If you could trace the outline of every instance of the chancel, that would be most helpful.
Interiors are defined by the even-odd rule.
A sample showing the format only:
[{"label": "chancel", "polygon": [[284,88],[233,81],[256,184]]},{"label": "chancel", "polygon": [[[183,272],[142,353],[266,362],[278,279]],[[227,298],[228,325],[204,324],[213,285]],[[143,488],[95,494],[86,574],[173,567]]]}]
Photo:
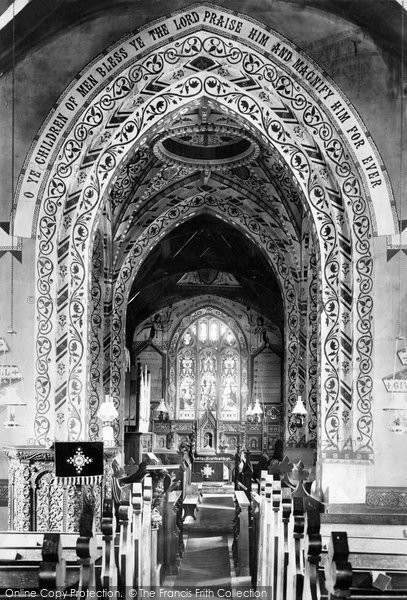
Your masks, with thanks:
[{"label": "chancel", "polygon": [[347,597],[404,597],[407,593],[407,467],[407,328],[406,75],[405,0],[379,1],[266,0],[262,4],[222,0],[216,4],[137,0],[60,0],[57,12],[48,2],[0,2],[1,141],[0,298],[0,530],[0,589],[37,594],[41,589],[116,592],[128,598],[138,589],[196,591],[212,590],[221,598],[245,591],[275,600]]}]

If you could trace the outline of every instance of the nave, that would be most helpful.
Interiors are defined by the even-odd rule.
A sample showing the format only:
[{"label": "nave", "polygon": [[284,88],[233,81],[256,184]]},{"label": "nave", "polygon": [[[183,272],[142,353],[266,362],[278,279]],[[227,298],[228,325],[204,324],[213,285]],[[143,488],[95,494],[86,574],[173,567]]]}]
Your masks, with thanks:
[{"label": "nave", "polygon": [[[405,593],[407,482],[407,307],[406,90],[407,49],[405,0],[287,0],[190,2],[161,0],[0,0],[0,211],[0,438],[0,510],[2,590],[12,595],[73,590],[72,595],[104,592],[128,598],[144,589],[165,592],[207,581],[213,591],[264,590],[271,600],[317,600],[332,596],[397,597]],[[242,448],[258,471],[237,480],[236,468]],[[220,499],[208,480],[234,488]],[[278,462],[271,471],[257,467],[265,454]]]},{"label": "nave", "polygon": [[101,514],[90,495],[83,503],[78,533],[38,532],[2,532],[0,546],[0,597],[82,597],[148,598],[255,597],[270,600],[332,600],[339,597],[361,598],[371,600],[405,598],[407,593],[407,512],[344,506],[332,512],[312,496],[312,484],[301,462],[293,466],[286,457],[251,482],[238,476],[233,482],[209,482],[191,483],[191,464],[186,461],[174,479],[164,465],[140,466],[127,474],[120,473],[113,485],[113,496],[104,500]]}]

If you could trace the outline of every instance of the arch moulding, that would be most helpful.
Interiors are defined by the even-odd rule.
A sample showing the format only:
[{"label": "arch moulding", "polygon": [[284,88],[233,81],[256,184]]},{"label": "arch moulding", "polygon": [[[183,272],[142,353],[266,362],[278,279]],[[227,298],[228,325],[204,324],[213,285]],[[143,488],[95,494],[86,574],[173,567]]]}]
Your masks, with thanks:
[{"label": "arch moulding", "polygon": [[[350,402],[339,395],[353,384],[351,375],[342,381],[337,371],[341,349],[335,348],[333,360],[326,345],[320,352],[327,370],[320,390],[328,399],[330,424],[324,423],[326,447],[334,457],[367,458],[372,456],[370,396],[371,344],[370,324],[371,303],[361,302],[371,289],[372,263],[368,239],[373,234],[392,234],[395,230],[392,192],[379,155],[362,121],[341,92],[313,61],[280,35],[244,16],[210,5],[196,5],[155,22],[121,40],[83,70],[62,96],[45,122],[29,152],[18,185],[15,231],[18,236],[38,236],[37,308],[38,324],[37,345],[37,441],[43,444],[50,434],[48,415],[55,385],[50,374],[57,361],[56,306],[56,300],[74,291],[74,302],[85,301],[91,269],[88,263],[74,263],[80,251],[86,258],[90,253],[96,216],[114,178],[130,151],[143,142],[149,118],[146,105],[157,111],[149,115],[155,124],[164,116],[157,110],[159,98],[170,97],[177,84],[167,82],[170,74],[180,86],[199,82],[206,94],[213,93],[213,86],[219,85],[225,108],[236,95],[234,110],[239,110],[249,123],[252,117],[241,99],[256,97],[257,116],[270,110],[269,129],[256,123],[264,142],[275,146],[294,171],[313,210],[314,219],[322,221],[317,229],[322,242],[330,248],[320,255],[324,266],[338,264],[337,253],[342,252],[342,262],[361,277],[359,288],[355,290],[358,306],[353,319],[340,321],[347,309],[340,299],[344,284],[336,271],[324,275],[326,335],[333,340],[344,326],[358,358],[357,399],[351,409],[355,412],[354,430],[339,438],[338,414],[345,412]],[[73,367],[66,375],[68,396],[80,422],[86,412],[83,380],[74,394],[75,372],[85,377],[89,351],[86,340],[88,323],[80,325],[83,313],[73,314],[69,331],[67,360],[79,351],[79,359],[72,360]],[[82,270],[77,283],[70,287],[54,273],[58,262],[58,243],[70,246],[65,258],[67,267]],[[336,209],[345,215],[351,238],[344,241],[340,225],[330,216]],[[294,139],[292,122],[304,132],[303,142]],[[123,312],[124,292],[113,309],[114,316]],[[281,138],[291,145],[291,159],[284,157]],[[116,283],[114,298],[126,278],[123,267]],[[237,72],[244,75],[244,84],[231,83]],[[80,226],[84,233],[79,245],[74,240]],[[354,448],[344,447],[351,437],[358,442]],[[336,429],[336,442],[327,433],[330,426]],[[207,58],[203,72],[197,60],[202,56]],[[333,383],[333,393],[326,384],[329,377]],[[300,161],[295,169],[292,163],[294,156]],[[194,96],[185,92],[184,103]],[[89,197],[91,188],[101,192]],[[71,212],[71,223],[64,219]],[[124,344],[121,339],[117,357]],[[323,178],[321,168],[329,174]],[[327,225],[331,227],[328,240]]]}]

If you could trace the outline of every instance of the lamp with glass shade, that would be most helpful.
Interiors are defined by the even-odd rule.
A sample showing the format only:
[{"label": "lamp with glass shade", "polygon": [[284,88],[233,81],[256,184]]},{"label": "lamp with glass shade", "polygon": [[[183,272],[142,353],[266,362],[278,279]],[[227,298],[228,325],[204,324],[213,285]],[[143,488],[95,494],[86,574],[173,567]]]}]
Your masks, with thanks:
[{"label": "lamp with glass shade", "polygon": [[306,415],[307,415],[307,411],[302,400],[301,394],[297,397],[297,401],[292,411],[293,420],[292,422],[295,427],[299,429],[304,426]]},{"label": "lamp with glass shade", "polygon": [[169,411],[165,403],[164,398],[162,398],[158,406],[156,407],[155,412],[156,413],[158,417],[158,421],[162,422],[164,421],[168,421],[169,417]]},{"label": "lamp with glass shade", "polygon": [[7,420],[3,423],[3,427],[8,428],[18,427],[21,424],[16,421],[15,408],[18,406],[26,406],[26,402],[20,398],[15,387],[10,386],[6,388],[4,395],[0,399],[0,406],[7,406]]},{"label": "lamp with glass shade", "polygon": [[107,446],[113,446],[115,445],[113,425],[114,420],[118,417],[118,411],[114,405],[113,400],[107,393],[105,396],[105,401],[101,405],[98,411],[97,415],[103,423],[102,434],[103,443]]},{"label": "lamp with glass shade", "polygon": [[246,416],[248,421],[251,422],[253,418],[253,408],[251,404],[247,407],[246,414]]},{"label": "lamp with glass shade", "polygon": [[254,419],[256,421],[259,423],[263,414],[263,410],[260,404],[259,398],[255,398],[255,403],[252,410]]}]

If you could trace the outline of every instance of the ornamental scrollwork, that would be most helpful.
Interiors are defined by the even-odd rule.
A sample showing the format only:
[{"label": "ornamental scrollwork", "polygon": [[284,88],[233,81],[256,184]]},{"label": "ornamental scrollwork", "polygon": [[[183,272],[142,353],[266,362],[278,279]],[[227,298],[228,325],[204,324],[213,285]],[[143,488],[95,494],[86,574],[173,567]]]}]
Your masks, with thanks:
[{"label": "ornamental scrollwork", "polygon": [[[52,259],[56,252],[57,216],[69,191],[69,180],[82,150],[93,130],[108,119],[108,112],[123,104],[134,90],[135,83],[143,81],[146,87],[153,77],[163,76],[168,64],[188,67],[188,62],[204,50],[213,60],[220,57],[231,65],[242,64],[242,73],[257,80],[260,91],[267,81],[267,92],[273,91],[306,127],[318,142],[332,168],[344,198],[351,199],[351,212],[347,213],[352,228],[353,248],[364,260],[354,260],[356,301],[367,306],[359,315],[354,342],[365,370],[359,373],[356,387],[361,407],[370,406],[370,386],[367,380],[371,367],[371,329],[368,321],[371,314],[368,299],[372,278],[366,265],[371,260],[367,217],[356,220],[355,216],[366,210],[359,181],[351,174],[350,159],[343,142],[338,138],[322,107],[317,107],[297,81],[264,57],[247,50],[237,42],[204,35],[187,37],[181,50],[179,41],[140,60],[138,67],[132,65],[132,80],[124,70],[84,112],[67,137],[58,163],[48,182],[39,222],[39,234],[37,284],[38,297],[37,306],[38,323],[37,344],[37,411],[35,426],[37,440],[42,443],[48,440],[50,429],[49,418],[51,386],[48,366],[52,350],[52,335],[55,317],[53,299],[54,291]],[[153,99],[145,100],[111,139],[110,148],[99,158],[96,170],[81,194],[81,214],[72,225],[72,258],[70,269],[72,280],[70,299],[69,348],[71,368],[68,378],[69,414],[68,427],[74,439],[79,435],[83,426],[80,405],[84,389],[84,341],[81,306],[86,288],[87,266],[83,260],[83,251],[89,242],[91,222],[99,206],[99,185],[106,183],[122,159],[124,151],[122,146],[131,144],[146,131],[148,124],[179,104],[198,96],[202,92],[222,100],[246,119],[248,123],[262,131],[280,151],[282,157],[301,183],[312,206],[324,249],[323,272],[323,293],[327,299],[324,303],[327,333],[322,352],[329,371],[323,386],[329,406],[325,432],[332,446],[336,446],[338,386],[340,376],[337,370],[338,349],[334,342],[339,330],[339,317],[342,310],[338,296],[338,260],[331,248],[338,246],[337,227],[329,214],[322,214],[328,201],[323,186],[311,183],[313,162],[294,142],[287,127],[257,101],[255,92],[251,95],[236,91],[227,80],[227,68],[221,77],[209,76],[204,79],[194,76],[187,77],[173,86],[173,93],[160,93]],[[365,450],[371,448],[371,425],[364,414],[357,425]],[[143,244],[148,245],[165,223],[162,219],[158,227],[149,229],[150,238],[144,237]],[[143,256],[143,245],[136,242],[133,257]],[[287,347],[295,351],[295,334],[289,335]],[[113,354],[120,358],[121,348],[117,335]],[[114,372],[114,386],[121,384],[120,370]],[[295,317],[289,314],[290,331],[294,331]],[[123,269],[123,279],[129,279],[129,268]],[[293,405],[295,394],[289,393],[289,406]],[[167,223],[175,219],[173,212],[168,217]],[[285,297],[292,296],[292,290],[286,290]],[[117,289],[123,295],[120,282]],[[179,220],[186,215],[178,214]]]}]

